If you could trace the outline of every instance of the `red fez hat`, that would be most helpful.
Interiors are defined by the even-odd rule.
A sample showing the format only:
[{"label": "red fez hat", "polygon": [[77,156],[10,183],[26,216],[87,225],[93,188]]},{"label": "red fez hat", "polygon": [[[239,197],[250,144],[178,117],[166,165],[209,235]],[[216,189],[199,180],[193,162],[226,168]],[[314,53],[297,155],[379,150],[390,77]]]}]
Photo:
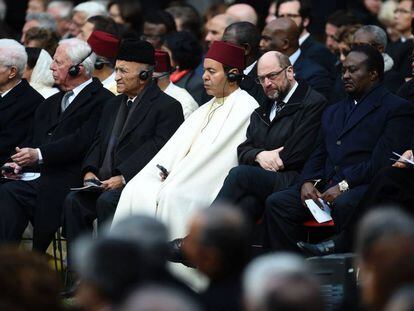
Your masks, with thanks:
[{"label": "red fez hat", "polygon": [[120,41],[117,37],[111,34],[102,31],[94,30],[88,39],[87,42],[91,47],[94,53],[98,55],[98,56],[102,56],[110,59],[114,59],[116,58]]},{"label": "red fez hat", "polygon": [[171,72],[171,67],[169,55],[168,53],[162,50],[155,50],[155,59],[156,63],[155,68],[155,72]]},{"label": "red fez hat", "polygon": [[237,68],[241,70],[245,69],[244,49],[233,44],[227,42],[221,41],[214,41],[211,45],[205,57],[205,58],[209,58],[228,66],[232,68]]}]

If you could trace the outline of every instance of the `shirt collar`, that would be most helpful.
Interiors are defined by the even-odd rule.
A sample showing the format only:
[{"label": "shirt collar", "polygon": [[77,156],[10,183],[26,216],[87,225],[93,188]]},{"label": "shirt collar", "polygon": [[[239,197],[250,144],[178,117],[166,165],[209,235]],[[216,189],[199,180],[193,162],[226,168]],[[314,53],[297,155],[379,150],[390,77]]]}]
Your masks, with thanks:
[{"label": "shirt collar", "polygon": [[115,72],[114,72],[104,80],[102,82],[103,86],[106,88],[110,87],[115,81]]},{"label": "shirt collar", "polygon": [[298,82],[297,84],[296,80],[293,86],[283,100],[284,103],[288,103],[288,102],[292,96],[293,94],[296,90],[298,86]]},{"label": "shirt collar", "polygon": [[296,62],[299,57],[301,53],[301,50],[298,48],[293,54],[289,56],[289,59],[292,65],[293,66],[295,62]]},{"label": "shirt collar", "polygon": [[256,65],[257,61],[254,62],[243,70],[244,75],[245,75],[249,74],[255,65]]},{"label": "shirt collar", "polygon": [[2,93],[1,94],[2,99],[3,98],[15,87],[19,84],[21,83],[21,79],[16,85]]},{"label": "shirt collar", "polygon": [[306,39],[310,36],[310,34],[308,31],[307,33],[299,38],[299,46],[301,46]]},{"label": "shirt collar", "polygon": [[74,98],[89,84],[93,81],[91,77],[90,79],[77,86],[73,89],[72,88],[73,95],[70,97]]}]

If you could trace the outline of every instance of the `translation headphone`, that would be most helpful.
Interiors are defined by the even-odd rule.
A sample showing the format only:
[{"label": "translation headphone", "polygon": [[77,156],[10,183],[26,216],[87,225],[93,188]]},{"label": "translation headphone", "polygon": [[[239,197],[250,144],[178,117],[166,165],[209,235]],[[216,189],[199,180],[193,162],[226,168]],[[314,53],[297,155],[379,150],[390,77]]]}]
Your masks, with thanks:
[{"label": "translation headphone", "polygon": [[152,73],[154,69],[152,68],[148,69],[150,70],[145,70],[141,71],[138,75],[140,80],[144,81],[148,80],[148,77],[149,79],[151,73]]},{"label": "translation headphone", "polygon": [[88,55],[85,57],[79,62],[75,65],[73,65],[68,69],[68,73],[71,77],[75,77],[79,74],[80,70],[80,65],[93,53],[92,49],[91,49]]},{"label": "translation headphone", "polygon": [[240,74],[231,72],[228,72],[226,75],[229,82],[234,82],[239,81],[243,78],[244,74]]},{"label": "translation headphone", "polygon": [[110,64],[110,62],[102,59],[97,58],[96,63],[95,61],[94,67],[96,70],[100,70],[103,69],[104,65],[106,64]]}]

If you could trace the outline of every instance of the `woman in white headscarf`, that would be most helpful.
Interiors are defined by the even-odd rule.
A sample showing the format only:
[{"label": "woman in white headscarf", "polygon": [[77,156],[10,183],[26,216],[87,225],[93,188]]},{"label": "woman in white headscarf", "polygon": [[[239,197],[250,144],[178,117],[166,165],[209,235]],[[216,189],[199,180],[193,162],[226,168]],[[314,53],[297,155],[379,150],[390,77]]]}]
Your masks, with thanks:
[{"label": "woman in white headscarf", "polygon": [[53,87],[54,81],[50,67],[52,60],[51,56],[44,50],[39,48],[25,48],[28,55],[28,61],[25,70],[24,77],[36,91],[37,91],[45,98],[47,98],[59,91],[56,87]]}]

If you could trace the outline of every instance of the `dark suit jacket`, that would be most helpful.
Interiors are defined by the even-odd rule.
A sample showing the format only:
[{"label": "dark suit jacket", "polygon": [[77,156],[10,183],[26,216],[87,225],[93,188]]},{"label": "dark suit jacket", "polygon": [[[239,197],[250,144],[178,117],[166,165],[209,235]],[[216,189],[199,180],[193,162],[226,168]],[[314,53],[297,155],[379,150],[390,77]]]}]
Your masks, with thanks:
[{"label": "dark suit jacket", "polygon": [[[177,101],[160,90],[156,84],[152,83],[147,90],[132,113],[126,126],[114,151],[114,167],[113,176],[122,174],[127,182],[138,173],[153,157],[158,152],[174,133],[184,120],[181,104]],[[128,98],[124,95],[120,95],[111,100],[104,108],[94,142],[85,159],[82,170],[83,174],[90,171],[99,176],[99,170],[102,165],[120,105],[125,103]]]},{"label": "dark suit jacket", "polygon": [[81,91],[62,115],[61,111],[61,102],[64,92],[60,92],[45,100],[36,110],[30,146],[40,148],[44,162],[40,167],[40,186],[34,218],[34,247],[41,250],[45,250],[52,238],[54,233],[61,223],[61,210],[63,201],[70,188],[81,184],[81,163],[93,141],[94,134],[100,117],[101,111],[106,101],[113,97],[112,93],[103,87],[99,80],[95,79]]},{"label": "dark suit jacket", "polygon": [[403,77],[412,77],[411,60],[411,56],[414,46],[414,40],[410,39],[403,42],[400,40],[388,44],[386,51],[389,55],[394,60],[394,64],[393,69],[403,75]]},{"label": "dark suit jacket", "polygon": [[329,187],[345,179],[351,188],[361,185],[368,185],[377,171],[382,167],[391,165],[392,150],[399,153],[406,151],[410,146],[412,129],[414,124],[414,113],[411,103],[390,93],[383,85],[378,85],[368,92],[362,100],[355,106],[353,100],[349,98],[327,107],[322,117],[321,135],[318,145],[305,165],[301,178],[301,182],[320,178],[328,182]]},{"label": "dark suit jacket", "polygon": [[328,48],[324,45],[316,40],[311,35],[299,46],[304,56],[305,57],[312,60],[322,66],[332,77],[335,76],[335,70],[336,56],[330,52]]},{"label": "dark suit jacket", "polygon": [[212,97],[206,93],[203,82],[202,77],[197,74],[195,70],[192,70],[178,81],[174,83],[180,87],[185,88],[192,96],[199,105],[200,106],[209,101]]},{"label": "dark suit jacket", "polygon": [[0,100],[0,165],[6,162],[6,161],[14,151],[14,148],[24,141],[28,133],[31,128],[35,110],[44,99],[36,90],[31,87],[27,81],[24,79]]},{"label": "dark suit jacket", "polygon": [[403,84],[397,92],[397,95],[412,102],[414,105],[414,79],[411,79]]},{"label": "dark suit jacket", "polygon": [[284,164],[284,171],[300,171],[313,149],[319,131],[321,116],[326,104],[326,99],[321,95],[308,86],[305,82],[301,81],[287,104],[274,119],[270,123],[269,114],[274,101],[269,101],[264,105],[258,108],[253,112],[247,132],[247,140],[238,147],[238,154],[239,164],[258,165],[255,161],[256,155],[262,151],[267,150],[272,150],[284,146],[284,150],[281,151],[280,156]]},{"label": "dark suit jacket", "polygon": [[333,80],[330,74],[321,66],[312,60],[307,58],[301,53],[299,57],[296,61],[293,66],[295,74],[296,80],[302,80],[306,81],[308,85],[321,94],[328,100],[330,99],[330,95],[333,85]]},{"label": "dark suit jacket", "polygon": [[255,79],[257,78],[257,63],[256,63],[250,72],[246,75],[244,77],[240,84],[240,88],[245,91],[249,93],[252,97],[254,97],[259,104],[260,105],[262,105],[267,102],[267,97],[261,85],[256,83]]}]

